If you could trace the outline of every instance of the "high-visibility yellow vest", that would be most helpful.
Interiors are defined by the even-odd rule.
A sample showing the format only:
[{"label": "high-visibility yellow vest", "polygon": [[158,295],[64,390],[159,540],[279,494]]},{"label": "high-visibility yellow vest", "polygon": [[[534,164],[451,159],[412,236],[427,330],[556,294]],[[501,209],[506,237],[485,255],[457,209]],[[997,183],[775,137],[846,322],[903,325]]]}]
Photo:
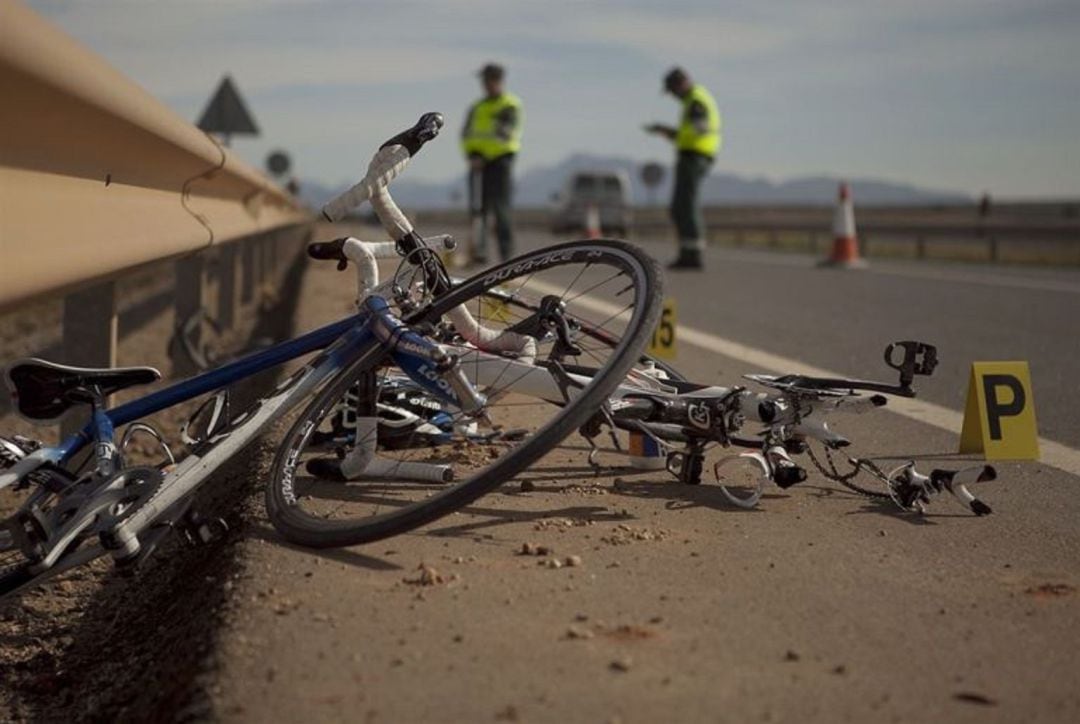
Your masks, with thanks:
[{"label": "high-visibility yellow vest", "polygon": [[[678,151],[693,151],[713,158],[721,147],[721,117],[712,95],[703,86],[695,85],[683,99],[683,111],[681,121],[676,133],[675,144]],[[700,132],[690,118],[690,108],[695,102],[699,103],[707,110],[707,123],[705,133]]]},{"label": "high-visibility yellow vest", "polygon": [[[462,147],[466,155],[477,154],[488,160],[519,151],[523,116],[522,104],[519,98],[509,93],[504,93],[497,97],[482,99],[476,102],[470,110],[469,120],[463,134]],[[500,134],[500,115],[511,108],[516,110],[517,119],[510,130],[509,137]]]}]

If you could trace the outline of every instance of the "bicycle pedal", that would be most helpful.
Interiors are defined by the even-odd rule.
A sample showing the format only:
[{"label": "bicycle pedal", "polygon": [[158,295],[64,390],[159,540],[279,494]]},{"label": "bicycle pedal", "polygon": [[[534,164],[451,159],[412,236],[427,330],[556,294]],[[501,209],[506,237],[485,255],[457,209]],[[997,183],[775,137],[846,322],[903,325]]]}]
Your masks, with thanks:
[{"label": "bicycle pedal", "polygon": [[224,537],[229,529],[227,522],[221,517],[206,518],[195,512],[189,512],[185,517],[180,526],[180,530],[183,538],[188,545],[195,547],[208,544]]},{"label": "bicycle pedal", "polygon": [[52,530],[47,517],[35,504],[22,510],[17,511],[11,516],[0,524],[7,532],[10,540],[31,563],[36,563],[45,558],[49,551],[49,540]]}]

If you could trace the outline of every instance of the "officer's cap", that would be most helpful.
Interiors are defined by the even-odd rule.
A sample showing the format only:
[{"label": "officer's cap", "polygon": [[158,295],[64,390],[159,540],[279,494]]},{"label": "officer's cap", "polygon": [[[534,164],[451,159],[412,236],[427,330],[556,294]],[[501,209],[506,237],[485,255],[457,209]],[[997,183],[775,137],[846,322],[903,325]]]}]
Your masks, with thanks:
[{"label": "officer's cap", "polygon": [[477,75],[483,79],[488,80],[502,80],[505,75],[505,70],[503,66],[493,63],[488,63],[481,68],[478,72]]}]

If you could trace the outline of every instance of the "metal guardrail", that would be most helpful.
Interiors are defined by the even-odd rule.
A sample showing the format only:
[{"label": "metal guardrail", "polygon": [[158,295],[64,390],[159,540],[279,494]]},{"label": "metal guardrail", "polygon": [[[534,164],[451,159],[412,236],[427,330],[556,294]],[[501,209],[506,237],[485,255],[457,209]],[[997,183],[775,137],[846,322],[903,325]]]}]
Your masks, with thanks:
[{"label": "metal guardrail", "polygon": [[[257,301],[256,286],[274,283],[283,262],[309,233],[311,216],[299,202],[84,47],[15,0],[0,0],[0,86],[4,105],[0,123],[0,312],[14,311],[35,298],[63,296],[61,360],[85,366],[115,366],[118,331],[116,279],[138,269],[175,259],[173,303],[176,320],[185,320],[202,310],[207,287],[216,289],[216,318],[227,327],[236,316],[236,306]],[[173,375],[194,373],[192,361],[182,357],[173,360]]]},{"label": "metal guardrail", "polygon": [[[1080,201],[1036,204],[1001,204],[989,216],[981,217],[975,205],[910,207],[892,206],[856,206],[857,229],[863,253],[999,261],[1033,261],[1080,264],[1080,210]],[[833,208],[821,206],[712,205],[703,209],[707,231],[711,241],[736,245],[794,248],[823,254],[831,245]],[[657,207],[633,209],[632,238],[670,238],[674,230],[665,209]],[[552,211],[545,208],[515,209],[514,222],[519,228],[549,229]],[[417,211],[427,225],[462,226],[468,222],[462,209]]]},{"label": "metal guardrail", "polygon": [[9,308],[35,296],[59,293],[112,278],[141,265],[197,251],[208,246],[307,221],[308,215],[297,201],[102,60],[20,3],[6,0],[0,4],[0,79],[4,108],[0,121],[0,309]]}]

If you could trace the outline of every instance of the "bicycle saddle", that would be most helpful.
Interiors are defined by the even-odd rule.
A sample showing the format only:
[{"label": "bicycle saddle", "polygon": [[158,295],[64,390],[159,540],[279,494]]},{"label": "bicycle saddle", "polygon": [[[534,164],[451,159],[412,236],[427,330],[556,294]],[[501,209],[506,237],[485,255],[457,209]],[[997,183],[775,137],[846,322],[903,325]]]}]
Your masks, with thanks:
[{"label": "bicycle saddle", "polygon": [[103,397],[133,386],[152,383],[161,378],[160,372],[151,367],[101,368],[83,368],[58,364],[35,358],[17,361],[7,368],[6,377],[17,411],[27,419],[38,421],[54,420],[74,405],[92,403],[95,392]]}]

